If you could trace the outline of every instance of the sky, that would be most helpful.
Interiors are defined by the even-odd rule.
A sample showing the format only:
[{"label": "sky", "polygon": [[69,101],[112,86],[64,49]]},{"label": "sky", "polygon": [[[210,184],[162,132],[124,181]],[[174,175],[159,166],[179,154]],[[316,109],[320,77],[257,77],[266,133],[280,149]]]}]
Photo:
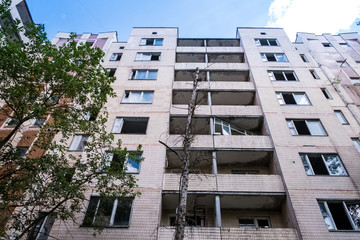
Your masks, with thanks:
[{"label": "sky", "polygon": [[26,0],[35,23],[43,24],[50,40],[59,32],[94,33],[113,31],[118,32],[118,41],[126,42],[133,27],[179,27],[179,38],[236,38],[236,27],[278,27],[283,28],[293,42],[297,32],[309,32],[317,34],[327,33],[336,34],[343,32],[360,32],[360,26],[355,23],[360,21],[360,0],[222,0]]}]

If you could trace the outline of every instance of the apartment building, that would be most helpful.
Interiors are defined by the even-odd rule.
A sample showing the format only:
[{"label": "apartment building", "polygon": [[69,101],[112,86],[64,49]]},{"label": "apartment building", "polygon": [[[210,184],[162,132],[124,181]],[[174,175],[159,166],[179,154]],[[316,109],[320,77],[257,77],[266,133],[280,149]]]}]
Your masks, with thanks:
[{"label": "apartment building", "polygon": [[[359,75],[360,47],[359,35],[353,33],[334,36],[299,33],[295,43],[291,43],[283,30],[278,28],[238,28],[234,39],[199,39],[179,38],[178,28],[134,28],[127,42],[117,42],[116,33],[86,34],[77,35],[76,41],[89,42],[105,51],[103,64],[117,80],[112,85],[118,97],[109,99],[107,105],[109,116],[107,129],[131,151],[141,144],[145,160],[140,164],[128,166],[129,174],[134,174],[138,180],[138,189],[142,194],[134,199],[105,201],[89,188],[83,212],[76,215],[76,222],[55,221],[48,229],[51,236],[60,239],[169,239],[173,236],[181,170],[181,164],[175,153],[182,154],[182,141],[187,113],[187,105],[190,99],[195,69],[200,68],[200,81],[198,89],[197,104],[192,125],[193,140],[188,201],[186,239],[360,239],[360,198],[359,189],[360,179],[359,108],[357,79]],[[100,236],[94,237],[91,226],[96,220],[108,225]],[[59,46],[66,43],[68,33],[58,33],[52,42]],[[108,213],[106,218],[96,219],[99,208]]]}]

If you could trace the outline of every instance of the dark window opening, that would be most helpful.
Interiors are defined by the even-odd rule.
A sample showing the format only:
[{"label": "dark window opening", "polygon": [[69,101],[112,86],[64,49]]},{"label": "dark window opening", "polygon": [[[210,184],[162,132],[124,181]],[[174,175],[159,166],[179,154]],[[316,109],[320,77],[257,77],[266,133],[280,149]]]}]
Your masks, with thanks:
[{"label": "dark window opening", "polygon": [[112,69],[107,69],[108,73],[109,78],[110,77],[114,77],[116,70],[115,68],[110,68]]},{"label": "dark window opening", "polygon": [[282,93],[283,98],[286,104],[297,104],[294,98],[292,93]]},{"label": "dark window opening", "polygon": [[307,126],[305,121],[294,121],[294,124],[299,135],[311,135],[309,130]]},{"label": "dark window opening", "polygon": [[353,230],[353,229],[349,220],[347,216],[342,202],[328,202],[327,204],[332,216],[336,226],[338,230]]},{"label": "dark window opening", "polygon": [[321,89],[321,90],[325,97],[325,98],[329,99],[333,99],[332,98],[328,91],[324,88]]}]

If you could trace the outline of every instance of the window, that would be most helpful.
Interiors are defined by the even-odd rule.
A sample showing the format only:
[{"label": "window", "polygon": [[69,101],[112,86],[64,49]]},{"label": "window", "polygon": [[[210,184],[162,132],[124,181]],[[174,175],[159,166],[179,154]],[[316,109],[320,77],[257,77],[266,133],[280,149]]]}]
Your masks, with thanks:
[{"label": "window", "polygon": [[267,218],[239,218],[239,227],[246,228],[270,228],[269,219]]},{"label": "window", "polygon": [[112,133],[132,134],[146,134],[147,125],[148,121],[149,118],[145,117],[127,117],[123,118],[118,116],[115,120],[112,131]]},{"label": "window", "polygon": [[109,68],[111,69],[106,69],[108,73],[109,78],[110,77],[114,77],[116,70],[115,68]]},{"label": "window", "polygon": [[161,53],[156,53],[148,52],[146,53],[137,53],[135,59],[135,61],[159,61],[160,59],[160,57]]},{"label": "window", "polygon": [[43,126],[46,120],[47,119],[34,119],[32,123],[31,124],[32,126],[36,126],[40,127]]},{"label": "window", "polygon": [[84,149],[84,142],[88,141],[88,137],[90,136],[86,135],[75,135],[69,148],[69,151],[83,151]]},{"label": "window", "polygon": [[38,222],[35,226],[27,239],[28,240],[47,240],[54,222],[55,220],[55,216],[49,215],[47,215]]},{"label": "window", "polygon": [[121,57],[122,57],[122,53],[113,53],[111,56],[110,61],[120,61]]},{"label": "window", "polygon": [[297,77],[294,71],[268,71],[268,74],[270,78],[270,80],[275,81],[298,81]]},{"label": "window", "polygon": [[343,61],[336,61],[337,65],[341,67],[347,67],[350,65],[345,61],[347,60]]},{"label": "window", "polygon": [[242,170],[236,169],[232,169],[231,172],[231,174],[249,174],[253,175],[256,174],[260,174],[260,171],[259,170],[247,169]]},{"label": "window", "polygon": [[[205,208],[198,206],[195,205],[193,209],[192,210],[188,210],[187,214],[185,217],[185,221],[187,226],[194,227],[203,227],[207,226],[206,212]],[[176,217],[174,216],[170,216],[169,218],[169,222],[170,226],[176,226]]]},{"label": "window", "polygon": [[310,102],[305,93],[301,92],[296,93],[292,93],[288,92],[289,93],[284,92],[282,93],[276,93],[278,100],[281,105],[293,105],[291,104],[298,105],[310,105]]},{"label": "window", "polygon": [[150,104],[152,103],[154,91],[125,91],[124,98],[123,96],[122,103],[146,103]]},{"label": "window", "polygon": [[262,32],[259,34],[263,35],[267,35],[266,32]]},{"label": "window", "polygon": [[318,201],[318,203],[326,225],[329,230],[360,230],[360,206],[358,201],[354,202],[355,201],[332,201],[328,200],[326,201]]},{"label": "window", "polygon": [[300,54],[300,56],[304,63],[305,62],[309,62],[305,54]]},{"label": "window", "polygon": [[314,79],[320,79],[320,78],[316,72],[315,70],[309,70]]},{"label": "window", "polygon": [[304,167],[305,171],[307,175],[322,175],[343,176],[347,176],[347,173],[338,155],[334,154],[316,154],[311,153],[307,154],[300,154]]},{"label": "window", "polygon": [[354,84],[359,84],[360,82],[360,78],[358,77],[350,77],[351,82]]},{"label": "window", "polygon": [[139,173],[140,169],[140,165],[141,155],[139,156],[133,156],[135,155],[130,152],[131,153],[126,156],[126,159],[121,159],[121,157],[116,154],[110,152],[106,152],[105,155],[105,165],[108,166],[114,167],[116,169],[123,169],[125,166],[125,172],[128,173]]},{"label": "window", "polygon": [[261,53],[261,57],[264,62],[268,62],[266,61],[273,62],[288,62],[288,61],[285,54],[283,53]]},{"label": "window", "polygon": [[10,117],[9,117],[5,124],[5,126],[9,126],[13,127],[17,126],[17,125],[19,122],[20,121],[14,118]]},{"label": "window", "polygon": [[321,136],[325,136],[327,135],[320,121],[321,120],[287,120],[287,123],[289,128],[292,135],[304,135]]},{"label": "window", "polygon": [[255,42],[257,46],[279,46],[279,44],[277,40],[278,39],[255,39]]},{"label": "window", "polygon": [[353,142],[358,151],[360,152],[360,140],[358,139],[354,139],[356,138],[352,139]]},{"label": "window", "polygon": [[157,78],[157,70],[133,70],[131,73],[130,79],[135,80],[156,80]]},{"label": "window", "polygon": [[28,153],[29,148],[27,147],[16,147],[15,151],[18,156],[22,158],[25,158],[27,151]]},{"label": "window", "polygon": [[329,43],[322,43],[324,47],[331,47],[333,46]]},{"label": "window", "polygon": [[163,44],[163,38],[142,38],[140,42],[141,47],[142,46],[147,45],[162,46]]},{"label": "window", "polygon": [[360,66],[360,61],[356,61],[356,64]]},{"label": "window", "polygon": [[132,203],[132,199],[130,198],[119,199],[107,198],[102,198],[98,196],[91,196],[90,199],[83,223],[83,226],[101,226],[124,227],[128,227],[130,222],[130,218]]},{"label": "window", "polygon": [[125,47],[124,46],[120,46],[119,49],[124,49]]},{"label": "window", "polygon": [[245,131],[247,130],[242,130],[234,128],[234,126],[231,126],[228,122],[218,119],[215,118],[214,121],[214,134],[217,135],[247,135],[252,133]]},{"label": "window", "polygon": [[327,90],[326,88],[321,88],[321,90],[324,95],[327,99],[332,99],[332,98],[330,94]]},{"label": "window", "polygon": [[347,120],[343,114],[340,110],[335,110],[337,111],[334,111],[337,116],[342,124],[344,125],[348,125],[349,124]]},{"label": "window", "polygon": [[346,48],[350,46],[346,43],[339,43],[340,46]]}]

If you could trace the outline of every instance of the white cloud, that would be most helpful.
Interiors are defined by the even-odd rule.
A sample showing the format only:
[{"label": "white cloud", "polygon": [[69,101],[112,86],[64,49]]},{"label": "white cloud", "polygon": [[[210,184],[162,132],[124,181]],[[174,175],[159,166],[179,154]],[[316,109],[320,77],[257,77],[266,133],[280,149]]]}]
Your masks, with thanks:
[{"label": "white cloud", "polygon": [[268,27],[279,27],[284,28],[290,39],[294,40],[297,32],[309,32],[317,34],[327,33],[336,34],[341,30],[344,31],[348,30],[353,22],[358,18],[360,18],[360,0],[341,0],[343,1],[335,0],[274,0],[269,7],[269,20],[267,24]]}]

